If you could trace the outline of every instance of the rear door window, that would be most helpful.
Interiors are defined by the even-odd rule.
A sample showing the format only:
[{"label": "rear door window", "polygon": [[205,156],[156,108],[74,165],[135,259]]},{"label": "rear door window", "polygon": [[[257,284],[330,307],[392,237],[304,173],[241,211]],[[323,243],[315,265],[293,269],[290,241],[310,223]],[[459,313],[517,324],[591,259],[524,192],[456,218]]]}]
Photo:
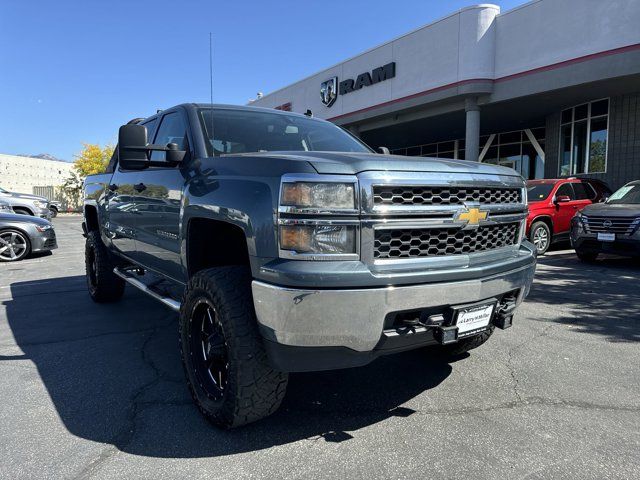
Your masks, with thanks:
[{"label": "rear door window", "polygon": [[571,186],[571,184],[565,183],[559,187],[556,193],[556,197],[564,196],[568,196],[571,200],[575,200],[575,195],[573,190]]},{"label": "rear door window", "polygon": [[588,191],[585,187],[585,184],[581,183],[574,183],[572,184],[575,194],[575,200],[587,200],[591,198]]}]

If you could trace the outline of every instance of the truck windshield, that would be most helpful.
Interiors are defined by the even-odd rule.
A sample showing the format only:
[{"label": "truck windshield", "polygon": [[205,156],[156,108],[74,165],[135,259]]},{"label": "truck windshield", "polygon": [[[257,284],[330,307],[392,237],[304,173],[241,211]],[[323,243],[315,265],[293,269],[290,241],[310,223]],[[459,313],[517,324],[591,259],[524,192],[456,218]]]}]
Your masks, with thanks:
[{"label": "truck windshield", "polygon": [[640,184],[630,184],[622,187],[610,196],[606,203],[611,204],[640,204]]},{"label": "truck windshield", "polygon": [[207,146],[209,155],[218,155],[257,152],[282,151],[322,151],[371,153],[372,151],[363,143],[332,123],[294,115],[247,110],[213,109],[213,135],[211,134],[212,126],[212,110],[203,108],[199,112],[202,129],[208,141]]},{"label": "truck windshield", "polygon": [[546,183],[537,183],[535,184],[531,183],[527,183],[527,193],[528,201],[531,202],[543,201],[548,197],[552,190],[554,185]]}]

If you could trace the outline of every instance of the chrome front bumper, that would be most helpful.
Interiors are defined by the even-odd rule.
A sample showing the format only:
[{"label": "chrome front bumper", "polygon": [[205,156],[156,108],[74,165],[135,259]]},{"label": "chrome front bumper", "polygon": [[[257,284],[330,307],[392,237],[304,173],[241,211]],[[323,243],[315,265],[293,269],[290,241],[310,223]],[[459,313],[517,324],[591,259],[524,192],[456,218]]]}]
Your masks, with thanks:
[{"label": "chrome front bumper", "polygon": [[525,266],[502,273],[472,280],[406,286],[359,289],[295,289],[282,287],[254,280],[252,286],[255,309],[262,333],[266,340],[283,345],[298,347],[345,347],[360,353],[373,350],[379,342],[383,333],[385,317],[393,312],[472,303],[504,294],[519,289],[517,304],[521,303],[528,293],[533,280],[536,261],[532,254],[530,263]]}]

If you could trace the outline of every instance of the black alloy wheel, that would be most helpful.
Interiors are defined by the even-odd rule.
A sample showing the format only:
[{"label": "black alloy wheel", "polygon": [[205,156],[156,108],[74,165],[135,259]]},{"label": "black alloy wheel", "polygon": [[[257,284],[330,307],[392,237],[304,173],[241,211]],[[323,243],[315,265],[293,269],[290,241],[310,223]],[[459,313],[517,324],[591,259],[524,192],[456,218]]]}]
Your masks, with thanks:
[{"label": "black alloy wheel", "polygon": [[219,402],[223,400],[227,387],[229,375],[229,363],[226,340],[221,322],[212,303],[207,298],[200,298],[192,308],[189,337],[191,345],[190,352],[192,359],[191,365],[197,382],[209,399],[215,402]]}]

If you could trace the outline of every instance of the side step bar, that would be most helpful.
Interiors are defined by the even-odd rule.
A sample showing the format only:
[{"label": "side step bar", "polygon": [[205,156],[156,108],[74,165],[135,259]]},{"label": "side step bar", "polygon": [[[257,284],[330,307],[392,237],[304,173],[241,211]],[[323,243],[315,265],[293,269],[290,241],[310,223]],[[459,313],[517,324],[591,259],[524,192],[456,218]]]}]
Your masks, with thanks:
[{"label": "side step bar", "polygon": [[131,285],[152,297],[171,309],[177,312],[180,310],[181,303],[169,297],[164,296],[148,287],[146,284],[135,278],[125,270],[122,270],[116,267],[113,271],[116,275],[124,280]]}]

